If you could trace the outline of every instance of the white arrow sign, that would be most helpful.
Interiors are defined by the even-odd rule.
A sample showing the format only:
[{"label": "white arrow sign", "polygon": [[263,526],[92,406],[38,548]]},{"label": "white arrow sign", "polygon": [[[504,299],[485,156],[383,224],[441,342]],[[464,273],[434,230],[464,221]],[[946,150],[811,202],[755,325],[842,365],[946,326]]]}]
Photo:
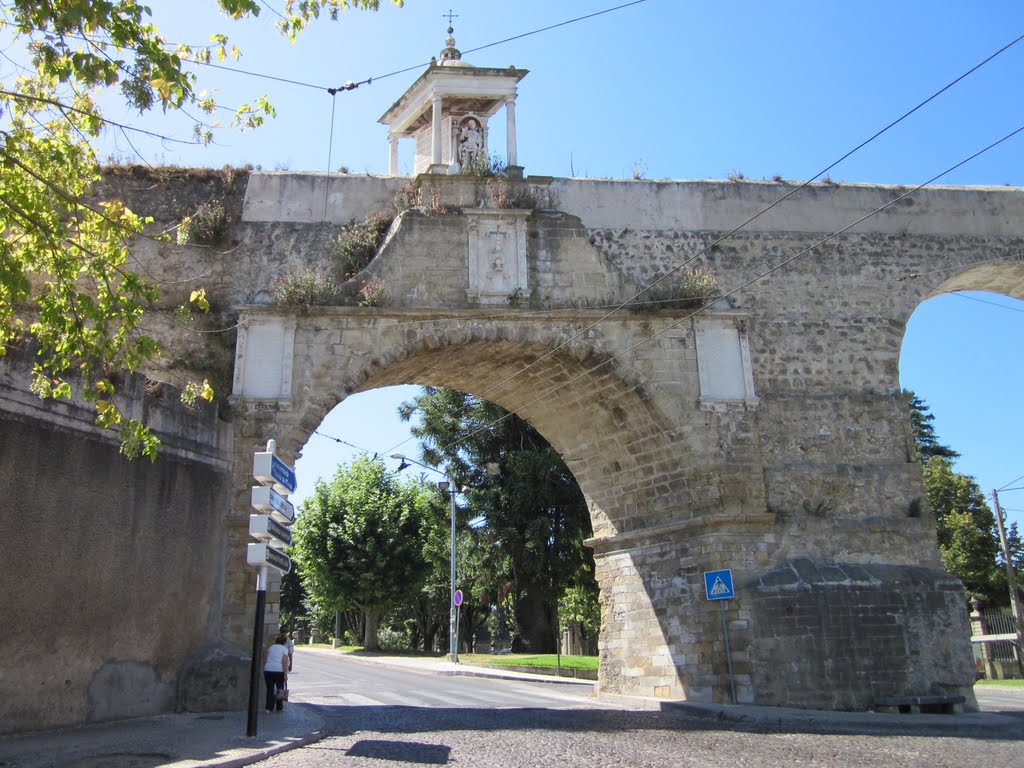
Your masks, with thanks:
[{"label": "white arrow sign", "polygon": [[272,515],[281,523],[288,525],[294,522],[295,516],[294,506],[283,496],[269,486],[253,486],[251,492],[251,505],[261,512]]},{"label": "white arrow sign", "polygon": [[277,521],[270,515],[250,515],[249,521],[249,532],[251,536],[279,548],[289,546],[292,542],[292,535],[290,529]]},{"label": "white arrow sign", "polygon": [[254,566],[274,567],[283,574],[287,574],[291,568],[290,558],[279,550],[265,543],[248,543],[247,548],[247,565]]},{"label": "white arrow sign", "polygon": [[294,470],[277,457],[273,452],[258,452],[254,453],[253,470],[253,477],[265,485],[272,485],[282,496],[294,492],[297,486],[297,480]]}]

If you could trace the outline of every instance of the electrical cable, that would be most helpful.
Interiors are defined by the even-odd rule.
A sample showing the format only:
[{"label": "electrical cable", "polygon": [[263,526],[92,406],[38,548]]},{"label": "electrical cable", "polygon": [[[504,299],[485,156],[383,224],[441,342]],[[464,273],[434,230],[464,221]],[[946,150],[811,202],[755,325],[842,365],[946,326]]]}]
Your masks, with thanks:
[{"label": "electrical cable", "polygon": [[1024,475],[1023,475],[1007,483],[1000,488],[996,489],[997,493],[1006,490],[1017,490],[1019,489],[1013,488],[1008,487],[1024,479]]},{"label": "electrical cable", "polygon": [[[960,75],[845,153],[837,160],[828,165],[812,177],[795,187],[772,203],[694,254],[586,327],[575,335],[549,350],[529,364],[483,391],[477,396],[482,399],[492,392],[583,336],[599,324],[624,308],[639,297],[711,250],[723,241],[747,226],[834,168],[854,154],[918,111],[926,105],[1024,39],[1024,34],[1021,34]],[[411,437],[391,449],[397,448],[409,441]]]},{"label": "electrical cable", "polygon": [[[554,29],[642,3],[648,0],[636,0],[630,2],[544,27],[467,50],[463,54],[472,53]],[[424,62],[381,75],[357,82],[349,81],[344,85],[334,89],[327,89],[331,93],[344,90],[348,91],[353,90],[361,85],[368,85],[374,82],[428,66],[432,62]]]},{"label": "electrical cable", "polygon": [[[931,184],[1024,131],[1023,125],[959,162],[842,228],[837,230],[723,295],[722,299],[731,296],[774,273],[820,246],[925,187]],[[573,384],[619,358],[686,322],[709,305],[705,304],[677,321],[656,332],[562,383],[553,387],[488,425],[483,426],[444,446],[441,450],[447,450],[469,439],[475,435],[492,428],[505,419]]]},{"label": "electrical cable", "polygon": [[947,295],[956,296],[960,298],[977,302],[997,307],[1011,311],[1020,312],[1024,312],[1024,308],[1010,306],[972,296],[966,295],[957,290],[940,295]]},{"label": "electrical cable", "polygon": [[339,438],[323,433],[318,429],[313,431],[313,434],[320,436],[355,449],[363,453],[368,454],[372,452]]}]

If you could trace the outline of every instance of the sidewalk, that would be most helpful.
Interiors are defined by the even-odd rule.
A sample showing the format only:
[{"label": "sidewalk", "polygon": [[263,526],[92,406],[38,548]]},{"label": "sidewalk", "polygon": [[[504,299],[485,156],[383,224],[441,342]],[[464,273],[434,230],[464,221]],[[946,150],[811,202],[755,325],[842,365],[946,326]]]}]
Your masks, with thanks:
[{"label": "sidewalk", "polygon": [[288,704],[282,712],[269,715],[260,711],[257,737],[246,737],[247,713],[241,712],[166,715],[9,736],[0,736],[0,767],[9,768],[152,768],[159,766],[178,768],[198,768],[203,765],[224,768],[248,765],[282,751],[315,742],[324,736],[324,721],[312,708],[299,704]]},{"label": "sidewalk", "polygon": [[[280,714],[268,715],[260,710],[257,737],[246,737],[246,712],[167,715],[10,736],[0,736],[0,768],[199,768],[203,766],[230,768],[251,764],[283,751],[312,743],[326,736],[326,723],[312,706],[290,702]],[[892,734],[948,735],[969,733],[1008,738],[1024,738],[1024,713],[1019,716],[991,712],[951,715],[904,715],[817,711],[746,705],[721,705],[609,696],[600,699],[609,703],[619,702],[626,708],[674,711],[739,727],[749,726],[790,729],[797,731]],[[507,671],[499,668],[454,664],[442,658],[348,654],[347,658],[358,662],[410,668],[439,675],[492,677],[576,686],[594,687],[592,681]],[[331,650],[303,649],[307,652],[333,654]]]}]

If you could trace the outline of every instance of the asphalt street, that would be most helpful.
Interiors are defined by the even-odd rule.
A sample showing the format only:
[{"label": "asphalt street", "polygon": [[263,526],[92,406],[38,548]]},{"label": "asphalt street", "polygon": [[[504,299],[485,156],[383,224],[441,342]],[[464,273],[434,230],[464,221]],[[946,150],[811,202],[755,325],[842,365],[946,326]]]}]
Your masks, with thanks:
[{"label": "asphalt street", "polygon": [[327,721],[329,735],[317,743],[277,755],[259,764],[268,768],[301,768],[455,765],[497,768],[596,766],[642,768],[765,768],[805,766],[932,768],[1024,768],[1024,697],[1019,690],[981,688],[984,709],[1018,712],[1022,726],[1014,731],[972,733],[960,728],[923,734],[910,728],[879,732],[869,728],[835,728],[826,723],[724,722],[672,710],[631,709],[592,698],[589,688],[515,681],[442,676],[371,665],[336,656],[300,654],[291,681],[294,700],[310,702]]}]

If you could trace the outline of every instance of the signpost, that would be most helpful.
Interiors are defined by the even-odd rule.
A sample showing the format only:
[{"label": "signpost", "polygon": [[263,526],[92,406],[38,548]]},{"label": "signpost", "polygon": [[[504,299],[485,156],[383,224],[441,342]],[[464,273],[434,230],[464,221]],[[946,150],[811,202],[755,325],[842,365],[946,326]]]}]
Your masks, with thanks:
[{"label": "signpost", "polygon": [[254,453],[253,477],[262,484],[251,488],[251,505],[261,513],[250,515],[249,532],[258,541],[247,545],[247,564],[258,567],[256,613],[253,639],[247,726],[247,737],[256,736],[260,684],[259,669],[262,656],[266,593],[269,569],[273,568],[283,575],[291,570],[291,559],[282,551],[293,542],[289,527],[295,520],[294,506],[285,497],[296,489],[297,483],[294,470],[276,456],[276,441],[272,439],[267,442],[266,451]]},{"label": "signpost", "polygon": [[293,505],[287,499],[272,488],[267,486],[253,486],[251,492],[251,503],[253,507],[260,511],[271,515],[283,524],[290,525],[294,520],[295,514]]},{"label": "signpost", "polygon": [[458,635],[460,618],[460,608],[464,600],[464,596],[461,589],[456,589],[453,593],[452,598],[455,614],[455,624],[454,622],[456,640],[455,644],[455,648],[458,649]]},{"label": "signpost", "polygon": [[727,601],[735,597],[735,592],[731,569],[721,569],[723,570],[709,571],[704,573],[705,588],[708,601],[720,601],[721,609],[721,616],[727,665],[731,691],[732,703],[737,703],[736,691],[731,656],[731,652],[726,614]]}]

